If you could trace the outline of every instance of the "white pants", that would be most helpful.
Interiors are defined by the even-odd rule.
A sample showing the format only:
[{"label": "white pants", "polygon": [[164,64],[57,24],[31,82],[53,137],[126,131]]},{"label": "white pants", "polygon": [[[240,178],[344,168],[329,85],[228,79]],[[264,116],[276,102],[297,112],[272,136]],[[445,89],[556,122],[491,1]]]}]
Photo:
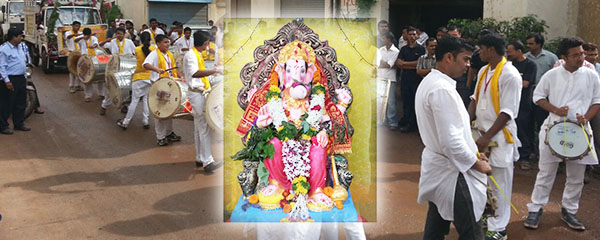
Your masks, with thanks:
[{"label": "white pants", "polygon": [[201,93],[189,91],[188,96],[190,102],[192,106],[192,114],[194,118],[194,138],[196,154],[196,161],[204,164],[205,166],[210,163],[215,161],[211,153],[211,143],[210,130],[204,115],[204,110],[205,98]]},{"label": "white pants", "polygon": [[[256,223],[256,239],[261,240],[282,240],[286,239],[293,240],[300,239],[307,240],[311,239],[318,240],[320,239],[325,240],[335,240],[339,239],[338,234],[338,223]],[[362,224],[363,223],[358,222],[340,223],[344,229],[346,239],[351,240],[365,240],[366,238]]]},{"label": "white pants", "polygon": [[174,131],[173,130],[172,118],[162,119],[155,118],[155,126],[156,136],[158,140],[164,139],[169,134]]},{"label": "white pants", "polygon": [[102,102],[101,107],[105,109],[107,109],[111,104],[112,106],[112,100],[109,96],[105,96],[105,97]]},{"label": "white pants", "polygon": [[93,85],[97,86],[96,87],[97,92],[99,96],[105,96],[105,89],[104,82],[100,81],[99,82],[84,84],[83,83],[84,87],[85,98],[91,98],[93,94]]},{"label": "white pants", "polygon": [[[497,217],[491,217],[487,219],[488,231],[501,231],[505,230],[508,224],[510,219],[511,209],[510,203],[506,201],[504,195],[499,191],[494,183],[488,177],[488,183],[494,190],[494,194],[497,199],[497,207],[496,212]],[[511,199],[512,191],[513,180],[514,170],[514,165],[511,164],[511,166],[504,168],[496,167],[492,166],[492,174],[500,187],[506,195],[508,199]]]},{"label": "white pants", "polygon": [[143,111],[142,109],[143,121],[144,125],[147,125],[149,120],[149,110],[147,101],[148,99],[148,93],[152,83],[148,80],[138,80],[133,82],[132,83],[132,93],[131,102],[128,108],[128,111],[124,120],[123,119],[123,123],[126,127],[129,124],[135,112],[137,105],[142,97],[142,105]]},{"label": "white pants", "polygon": [[[548,203],[550,195],[556,175],[559,164],[559,162],[546,162],[544,163],[540,161],[539,164],[539,172],[538,172],[534,188],[531,198],[531,203],[527,204],[529,212],[537,212]],[[578,210],[580,198],[584,184],[584,177],[586,165],[577,163],[574,161],[568,161],[566,164],[566,173],[567,177],[562,198],[562,207],[572,214],[576,214]]]},{"label": "white pants", "polygon": [[81,82],[79,80],[77,76],[71,73],[69,75],[69,87],[76,87],[81,86]]}]

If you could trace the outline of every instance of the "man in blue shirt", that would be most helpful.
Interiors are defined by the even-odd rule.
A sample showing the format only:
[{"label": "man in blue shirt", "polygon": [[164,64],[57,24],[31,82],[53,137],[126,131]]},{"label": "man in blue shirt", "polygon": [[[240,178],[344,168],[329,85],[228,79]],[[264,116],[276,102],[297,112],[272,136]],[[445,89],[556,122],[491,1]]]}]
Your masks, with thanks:
[{"label": "man in blue shirt", "polygon": [[0,46],[0,75],[3,83],[0,87],[0,134],[10,134],[14,133],[9,129],[8,118],[12,115],[14,130],[25,131],[30,131],[31,129],[24,125],[24,116],[26,105],[26,80],[25,76],[26,66],[26,62],[25,53],[19,45],[23,38],[22,31],[12,28],[7,33],[8,43]]}]

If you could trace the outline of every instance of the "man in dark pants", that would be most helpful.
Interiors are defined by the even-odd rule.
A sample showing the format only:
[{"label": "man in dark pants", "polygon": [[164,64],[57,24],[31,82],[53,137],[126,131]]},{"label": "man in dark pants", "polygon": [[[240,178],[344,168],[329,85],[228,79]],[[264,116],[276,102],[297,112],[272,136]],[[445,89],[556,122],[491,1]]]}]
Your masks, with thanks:
[{"label": "man in dark pants", "polygon": [[531,165],[529,157],[531,154],[535,153],[534,148],[535,135],[534,134],[534,121],[532,97],[533,90],[531,86],[535,80],[537,68],[536,64],[531,60],[525,57],[524,53],[526,48],[522,42],[517,40],[508,44],[507,51],[508,59],[512,61],[512,65],[518,70],[522,78],[522,90],[518,116],[515,120],[517,125],[517,135],[522,144],[522,146],[518,149],[520,157],[519,160],[521,170],[527,170],[531,169]]},{"label": "man in dark pants", "polygon": [[400,132],[411,132],[415,130],[417,125],[414,108],[415,94],[421,78],[416,74],[416,67],[419,57],[425,54],[426,51],[424,47],[416,43],[417,37],[417,30],[413,27],[408,27],[407,31],[408,35],[408,44],[400,49],[398,59],[395,64],[398,69],[402,69],[401,80],[401,91],[403,103],[403,121],[401,121],[404,125],[400,127]]},{"label": "man in dark pants", "polygon": [[25,53],[19,46],[23,38],[22,31],[12,28],[7,33],[8,42],[0,47],[0,73],[3,83],[0,87],[0,134],[10,134],[14,133],[9,129],[8,118],[12,115],[14,130],[25,131],[30,131],[31,129],[24,125],[24,116],[26,105],[26,77],[25,79],[26,64]]}]

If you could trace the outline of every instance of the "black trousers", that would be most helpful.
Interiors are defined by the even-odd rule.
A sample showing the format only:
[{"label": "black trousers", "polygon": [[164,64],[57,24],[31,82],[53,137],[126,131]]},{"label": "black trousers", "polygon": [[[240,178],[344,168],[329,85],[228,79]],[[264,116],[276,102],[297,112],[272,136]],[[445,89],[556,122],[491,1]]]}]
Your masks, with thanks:
[{"label": "black trousers", "polygon": [[517,125],[517,135],[522,144],[522,146],[518,148],[520,159],[527,160],[529,159],[530,154],[535,153],[535,145],[534,124],[533,105],[526,103],[521,103],[519,111],[518,116],[515,120]]},{"label": "black trousers", "polygon": [[[460,173],[457,181],[454,200],[454,224],[459,236],[458,240],[483,240],[484,238],[482,226],[477,222],[473,212],[473,205],[468,186],[462,173]],[[436,205],[429,201],[429,208],[426,221],[423,240],[444,240],[450,229],[450,221],[444,220],[440,215]]]},{"label": "black trousers", "polygon": [[401,124],[410,127],[416,127],[417,125],[415,107],[415,101],[416,93],[419,83],[416,79],[406,79],[402,78],[401,81],[401,92],[403,104],[403,115],[402,119]]},{"label": "black trousers", "polygon": [[13,123],[14,127],[20,127],[24,126],[24,117],[26,105],[26,79],[24,75],[19,76],[15,76],[11,75],[9,79],[15,89],[11,92],[2,81],[0,84],[0,129],[5,129],[9,128],[8,119],[12,116]]}]

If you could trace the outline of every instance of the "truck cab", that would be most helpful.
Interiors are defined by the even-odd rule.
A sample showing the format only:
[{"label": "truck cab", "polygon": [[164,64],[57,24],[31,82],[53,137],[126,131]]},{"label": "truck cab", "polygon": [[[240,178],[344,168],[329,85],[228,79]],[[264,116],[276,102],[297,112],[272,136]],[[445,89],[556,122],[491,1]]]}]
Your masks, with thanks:
[{"label": "truck cab", "polygon": [[24,15],[25,4],[24,0],[18,0],[14,1],[12,0],[6,1],[8,0],[0,1],[0,42],[5,42],[4,36],[7,30],[11,28],[16,28],[24,30],[25,14]]}]

